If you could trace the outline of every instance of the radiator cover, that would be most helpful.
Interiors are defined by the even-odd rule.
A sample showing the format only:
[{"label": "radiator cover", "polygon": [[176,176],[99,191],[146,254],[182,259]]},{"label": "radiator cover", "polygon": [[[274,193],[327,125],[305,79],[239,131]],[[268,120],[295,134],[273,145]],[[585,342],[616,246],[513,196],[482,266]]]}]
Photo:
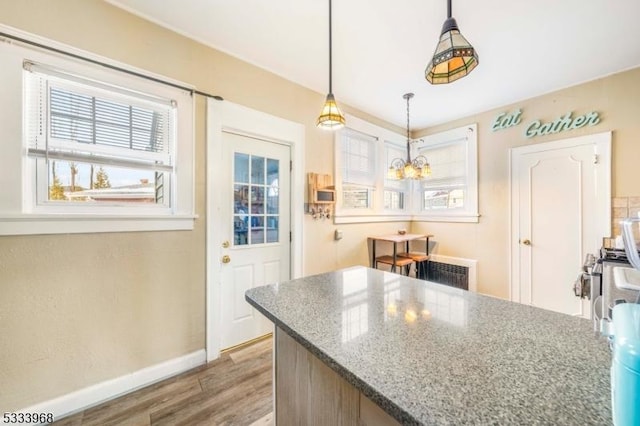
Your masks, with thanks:
[{"label": "radiator cover", "polygon": [[423,278],[433,282],[447,285],[465,290],[469,290],[469,268],[465,266],[454,265],[450,264],[433,261],[427,261],[426,276]]}]

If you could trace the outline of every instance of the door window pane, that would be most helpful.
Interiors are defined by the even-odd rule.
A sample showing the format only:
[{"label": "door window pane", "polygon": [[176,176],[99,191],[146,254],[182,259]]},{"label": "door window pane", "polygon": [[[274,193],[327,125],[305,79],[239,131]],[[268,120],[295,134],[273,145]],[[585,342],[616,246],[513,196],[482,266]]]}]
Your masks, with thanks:
[{"label": "door window pane", "polygon": [[276,187],[278,185],[279,169],[279,160],[271,159],[267,159],[267,185],[271,186],[275,184]]},{"label": "door window pane", "polygon": [[248,245],[248,215],[234,215],[234,245]]},{"label": "door window pane", "polygon": [[251,225],[250,229],[251,231],[251,244],[262,244],[265,242],[264,221],[264,217],[262,216],[251,215]]},{"label": "door window pane", "polygon": [[265,185],[265,161],[264,157],[252,156],[251,159],[251,183],[256,184]]},{"label": "door window pane", "polygon": [[236,184],[234,187],[234,214],[243,214],[245,215],[249,213],[248,199],[249,187],[248,185],[240,185]]},{"label": "door window pane", "polygon": [[264,187],[258,186],[251,186],[251,214],[264,214]]},{"label": "door window pane", "polygon": [[279,220],[278,216],[267,216],[267,243],[275,243],[279,241]]},{"label": "door window pane", "polygon": [[235,153],[234,158],[234,178],[235,182],[242,183],[249,183],[249,155],[241,153]]},{"label": "door window pane", "polygon": [[267,214],[278,214],[278,205],[279,199],[278,195],[274,195],[272,196],[268,196],[267,199]]},{"label": "door window pane", "polygon": [[267,214],[278,214],[279,192],[279,160],[269,159],[267,161]]}]

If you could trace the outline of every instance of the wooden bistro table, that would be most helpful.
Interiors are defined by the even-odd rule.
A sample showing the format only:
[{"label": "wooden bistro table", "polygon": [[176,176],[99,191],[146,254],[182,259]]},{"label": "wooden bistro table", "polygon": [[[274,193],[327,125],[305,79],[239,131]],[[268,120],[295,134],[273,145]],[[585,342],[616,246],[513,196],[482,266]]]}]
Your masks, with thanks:
[{"label": "wooden bistro table", "polygon": [[406,253],[410,253],[409,246],[410,241],[425,239],[425,256],[429,256],[429,239],[434,236],[430,234],[390,234],[388,235],[372,236],[368,237],[372,240],[372,245],[371,268],[376,268],[376,242],[381,241],[389,242],[393,243],[392,266],[392,270],[395,270],[398,265],[398,254],[397,245],[400,243],[406,243],[404,248]]}]

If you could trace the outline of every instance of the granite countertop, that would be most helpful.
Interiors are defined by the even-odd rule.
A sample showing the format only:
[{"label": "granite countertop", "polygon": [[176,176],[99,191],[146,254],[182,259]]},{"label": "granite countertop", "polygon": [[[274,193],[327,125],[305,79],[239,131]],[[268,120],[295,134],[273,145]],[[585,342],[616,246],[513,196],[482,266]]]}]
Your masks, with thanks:
[{"label": "granite countertop", "polygon": [[245,297],[248,302],[400,422],[407,424],[435,424],[440,425],[485,424],[611,425],[610,383],[609,372],[611,357],[606,341],[593,335],[591,321],[368,268],[355,267],[247,290]]}]

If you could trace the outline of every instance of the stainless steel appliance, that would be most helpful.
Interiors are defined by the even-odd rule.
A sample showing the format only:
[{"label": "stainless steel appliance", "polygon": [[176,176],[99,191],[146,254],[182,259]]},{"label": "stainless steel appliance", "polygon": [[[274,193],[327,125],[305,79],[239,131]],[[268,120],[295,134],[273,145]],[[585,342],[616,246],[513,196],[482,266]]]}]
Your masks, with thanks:
[{"label": "stainless steel appliance", "polygon": [[582,266],[581,270],[573,286],[573,290],[576,297],[590,299],[591,313],[591,318],[594,318],[594,331],[599,331],[599,320],[596,324],[596,313],[594,309],[595,305],[595,301],[600,299],[601,289],[601,272],[602,266],[593,254],[587,254]]},{"label": "stainless steel appliance", "polygon": [[615,285],[614,276],[614,267],[632,267],[624,249],[602,248],[598,257],[588,254],[585,259],[578,277],[573,286],[574,294],[578,297],[590,299],[591,313],[595,332],[609,335],[609,326],[612,318],[611,311],[616,304],[628,302],[635,303],[638,296],[638,291],[620,289]]},{"label": "stainless steel appliance", "polygon": [[592,311],[596,314],[593,316],[594,322],[594,326],[598,326],[600,331],[608,334],[608,326],[612,318],[612,310],[615,305],[622,303],[632,303],[636,301],[638,295],[637,291],[622,289],[616,286],[614,278],[614,268],[619,267],[632,267],[628,260],[625,250],[621,249],[614,249],[602,248],[598,262],[602,265],[601,269],[600,284],[600,297],[592,298]]}]

